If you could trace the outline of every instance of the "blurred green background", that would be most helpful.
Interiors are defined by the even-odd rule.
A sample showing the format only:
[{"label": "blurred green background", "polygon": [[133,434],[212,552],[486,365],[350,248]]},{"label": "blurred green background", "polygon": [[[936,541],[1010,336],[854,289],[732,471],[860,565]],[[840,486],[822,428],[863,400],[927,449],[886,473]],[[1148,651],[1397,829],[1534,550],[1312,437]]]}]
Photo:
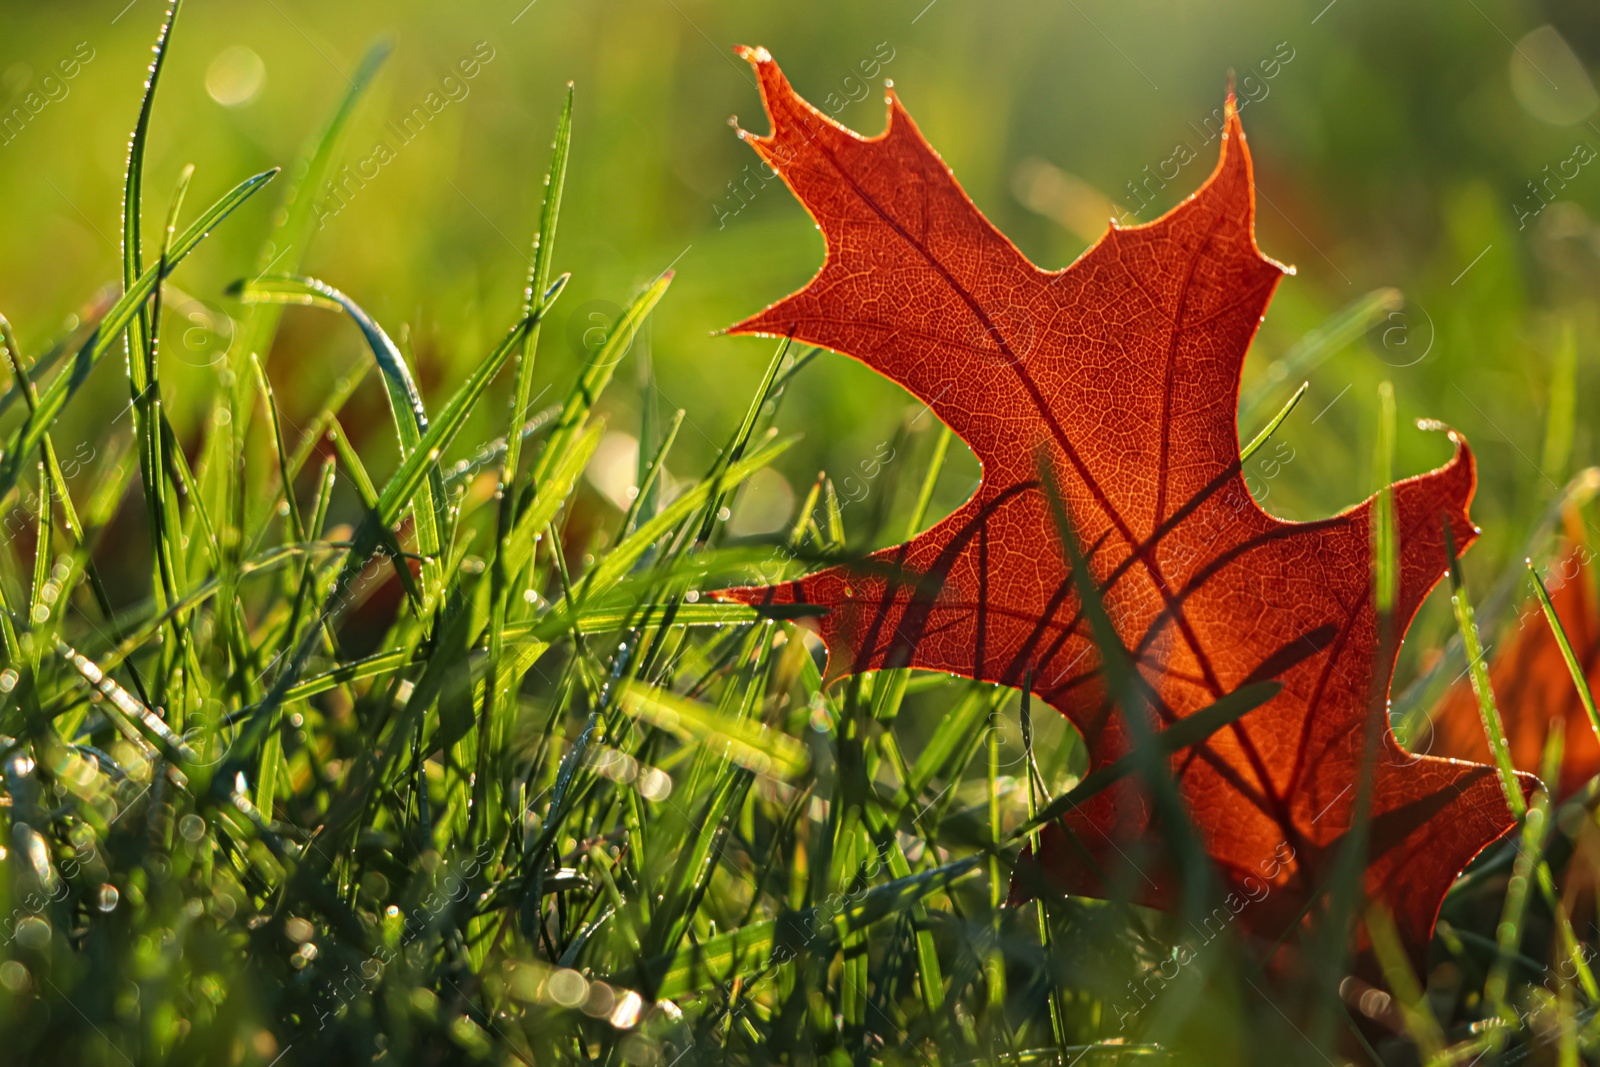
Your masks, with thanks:
[{"label": "blurred green background", "polygon": [[[1449,454],[1443,437],[1409,430],[1412,417],[1437,417],[1465,431],[1480,455],[1482,486],[1475,514],[1489,536],[1468,562],[1486,576],[1500,571],[1575,465],[1589,461],[1600,260],[1600,126],[1591,74],[1600,62],[1600,8],[1571,2],[1393,5],[1361,0],[1223,4],[886,0],[875,4],[676,0],[505,0],[439,3],[192,2],[179,24],[156,112],[146,183],[155,220],[182,165],[198,165],[191,212],[248,173],[295,160],[376,40],[394,48],[343,149],[355,176],[323,194],[324,221],[305,268],[353,296],[396,335],[408,328],[425,394],[437,402],[513,319],[563,86],[576,82],[574,148],[555,264],[574,275],[541,347],[539,383],[567,383],[584,354],[585,334],[669,265],[678,278],[634,352],[653,355],[660,407],[689,410],[675,461],[684,475],[703,469],[741,415],[772,349],[763,339],[714,337],[713,332],[799,287],[821,265],[822,240],[780,183],[765,181],[726,121],[766,129],[751,73],[730,51],[738,42],[769,46],[802,94],[864,134],[882,129],[885,77],[978,204],[1035,262],[1054,268],[1077,257],[1114,212],[1147,221],[1198,186],[1216,159],[1205,125],[1235,78],[1257,169],[1261,249],[1299,271],[1282,285],[1244,370],[1247,390],[1308,333],[1371,291],[1392,287],[1372,321],[1311,371],[1308,398],[1280,432],[1279,463],[1254,472],[1267,508],[1294,519],[1326,515],[1371,491],[1376,384],[1392,378],[1403,418],[1399,473],[1418,473]],[[7,6],[0,46],[0,305],[35,354],[97,287],[116,278],[120,186],[128,136],[163,6],[152,0]],[[780,422],[807,439],[742,499],[737,530],[770,529],[821,467],[841,476],[876,456],[915,407],[904,393],[847,359],[825,353],[794,381]],[[167,393],[178,427],[197,431],[238,306],[222,290],[252,268],[276,201],[271,191],[225,224],[175,276],[167,323]],[[290,311],[269,364],[289,424],[308,416],[339,377],[368,357],[348,322],[319,312]],[[120,369],[109,364],[67,414],[62,440],[94,439],[126,400]],[[1578,354],[1577,425],[1570,457],[1545,427],[1552,371],[1563,343]],[[389,448],[377,381],[361,393],[375,467]],[[635,431],[640,392],[618,387],[608,398],[619,434]],[[1244,429],[1253,434],[1299,383],[1296,375],[1262,394]],[[973,485],[971,458],[946,473],[937,506],[948,511]],[[461,439],[481,442],[504,423],[499,401]],[[627,438],[616,437],[608,454],[626,479]],[[886,542],[893,530],[856,529],[859,538]]]}]

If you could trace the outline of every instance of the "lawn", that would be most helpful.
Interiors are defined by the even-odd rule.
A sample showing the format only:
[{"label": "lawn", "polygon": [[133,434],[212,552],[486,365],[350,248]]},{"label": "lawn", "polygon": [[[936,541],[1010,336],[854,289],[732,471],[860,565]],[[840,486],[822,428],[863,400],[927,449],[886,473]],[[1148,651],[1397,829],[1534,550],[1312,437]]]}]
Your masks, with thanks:
[{"label": "lawn", "polygon": [[[0,82],[0,182],[9,256],[0,265],[0,1034],[14,1063],[1168,1063],[1575,1064],[1599,1058],[1600,721],[1587,676],[1600,662],[1592,551],[1596,302],[1599,24],[1565,8],[1398,12],[1230,3],[1210,17],[1158,4],[981,11],[958,0],[808,12],[708,3],[306,6],[285,1],[234,12],[199,4],[17,11]],[[1172,380],[1097,363],[1035,389],[1036,428],[997,383],[1099,340],[994,299],[1022,258],[1081,280],[1120,235],[1165,234],[1215,201],[1218,232],[1262,249],[1171,320]],[[1141,353],[1143,288],[1097,279],[1060,305],[1110,310],[1111,342]],[[886,79],[932,148],[887,162],[830,123],[878,135]],[[1224,551],[1243,521],[1305,547],[1275,572]],[[814,111],[787,142],[766,53],[768,46]],[[940,157],[1017,254],[942,199]],[[1176,454],[1224,472],[1209,488],[1168,488],[1168,426]],[[1108,530],[1158,481],[1147,549]],[[951,291],[980,326],[926,348]],[[1284,714],[1322,744],[1286,779]],[[1418,755],[1450,786],[1391,804]],[[1222,322],[1194,365],[1180,362],[1178,335]],[[1149,431],[1162,441],[1158,474],[1127,445]],[[1036,628],[1016,639],[990,593]],[[816,205],[857,195],[883,216]],[[777,300],[820,293],[810,320]],[[990,249],[971,275],[949,248]],[[970,577],[979,607],[948,608]]]}]

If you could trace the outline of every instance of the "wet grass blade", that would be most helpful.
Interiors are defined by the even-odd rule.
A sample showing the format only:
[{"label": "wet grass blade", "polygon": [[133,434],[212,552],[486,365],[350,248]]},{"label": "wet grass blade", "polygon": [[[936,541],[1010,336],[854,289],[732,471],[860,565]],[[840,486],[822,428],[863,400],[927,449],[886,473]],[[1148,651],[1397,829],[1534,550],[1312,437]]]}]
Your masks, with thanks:
[{"label": "wet grass blade", "polygon": [[1546,620],[1557,643],[1570,676],[1597,738],[1600,739],[1600,713],[1582,666],[1572,646],[1563,624],[1556,612],[1547,588],[1535,568],[1531,559],[1525,561],[1534,590]]},{"label": "wet grass blade", "polygon": [[1466,594],[1450,530],[1446,523],[1445,532],[1449,562],[1451,601],[1459,633],[1468,659],[1468,671],[1488,745],[1508,806],[1519,820],[1526,810],[1526,803],[1512,764],[1503,725],[1489,676],[1485,653],[1470,601]]},{"label": "wet grass blade", "polygon": [[168,275],[222,221],[278,174],[277,167],[247,179],[221,198],[173,241],[165,264],[150,267],[140,274],[135,284],[116,301],[87,340],[81,345],[71,366],[58,375],[38,394],[38,403],[25,422],[12,435],[0,461],[0,497],[14,488],[21,468],[19,457],[36,447],[69,400],[76,394],[97,362],[121,336],[155,288],[159,279]]},{"label": "wet grass blade", "polygon": [[[142,250],[142,200],[144,160],[155,96],[167,54],[167,47],[182,1],[172,0],[155,45],[136,122],[130,138],[124,185],[121,242],[124,294],[132,291],[144,270]],[[133,380],[135,396],[142,391],[153,337],[153,327],[147,310],[141,305],[127,331],[129,373]]]}]

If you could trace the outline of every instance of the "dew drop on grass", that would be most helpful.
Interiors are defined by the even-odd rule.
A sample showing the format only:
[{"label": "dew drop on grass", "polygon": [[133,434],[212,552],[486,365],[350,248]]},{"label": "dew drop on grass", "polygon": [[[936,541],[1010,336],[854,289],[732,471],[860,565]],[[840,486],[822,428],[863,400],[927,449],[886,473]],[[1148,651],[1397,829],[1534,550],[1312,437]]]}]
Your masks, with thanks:
[{"label": "dew drop on grass", "polygon": [[699,601],[700,595],[697,590],[690,590],[684,594],[684,600],[688,603],[696,603]]},{"label": "dew drop on grass", "polygon": [[101,885],[96,893],[95,904],[99,911],[109,913],[117,907],[120,899],[120,892],[114,885],[107,883]]}]

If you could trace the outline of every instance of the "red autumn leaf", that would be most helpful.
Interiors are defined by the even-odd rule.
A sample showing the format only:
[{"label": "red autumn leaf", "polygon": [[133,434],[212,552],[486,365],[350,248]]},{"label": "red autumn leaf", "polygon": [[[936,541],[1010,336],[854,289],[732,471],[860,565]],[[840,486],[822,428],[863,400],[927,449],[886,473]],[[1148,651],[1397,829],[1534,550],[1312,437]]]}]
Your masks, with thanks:
[{"label": "red autumn leaf", "polygon": [[[1563,718],[1564,747],[1557,789],[1558,797],[1569,797],[1600,771],[1600,746],[1558,644],[1537,600],[1531,599],[1523,605],[1516,625],[1492,654],[1490,680],[1501,716],[1513,765],[1529,772],[1538,771],[1551,722]],[[1574,542],[1545,579],[1559,620],[1592,688],[1600,684],[1600,628],[1587,547]],[[1450,689],[1433,714],[1431,745],[1425,740],[1418,745],[1434,755],[1479,761],[1491,759],[1476,697],[1467,678],[1462,678]]]},{"label": "red autumn leaf", "polygon": [[[980,214],[891,92],[887,131],[864,139],[802,101],[763,49],[741,49],[756,70],[773,133],[761,138],[741,131],[818,222],[828,247],[823,269],[804,289],[732,328],[733,333],[790,336],[853,356],[926,402],[982,460],[984,478],[971,500],[908,543],[777,586],[726,590],[719,596],[748,603],[806,603],[831,609],[819,623],[829,654],[826,678],[903,665],[1020,687],[1031,673],[1033,690],[1067,716],[1086,739],[1093,769],[1129,752],[1128,726],[1108,699],[1039,469],[1047,459],[1114,625],[1150,691],[1162,727],[1209,705],[1311,639],[1326,645],[1278,675],[1285,687],[1273,700],[1169,762],[1195,826],[1228,887],[1251,895],[1238,920],[1255,934],[1280,934],[1318,890],[1352,818],[1364,720],[1377,669],[1386,688],[1394,656],[1380,663],[1371,587],[1369,501],[1323,522],[1285,523],[1257,507],[1241,479],[1236,417],[1241,361],[1284,268],[1256,250],[1251,165],[1231,97],[1218,167],[1197,194],[1156,222],[1110,232],[1066,270],[1039,270]],[[1367,892],[1388,904],[1413,947],[1426,943],[1446,889],[1466,863],[1513,824],[1492,768],[1406,754],[1385,727],[1374,784]],[[1455,456],[1443,467],[1394,486],[1401,561],[1396,616],[1402,630],[1445,569],[1444,520],[1463,547],[1477,535],[1466,510],[1475,488],[1474,458],[1454,433]],[[1150,805],[1137,780],[1125,779],[1094,797],[1068,821],[1095,864],[1082,862],[1060,825],[1046,829],[1041,860],[1066,892],[1106,895],[1093,871],[1114,871],[1132,843],[1153,832]],[[1135,880],[1145,904],[1172,902],[1172,871],[1148,870]]]}]

